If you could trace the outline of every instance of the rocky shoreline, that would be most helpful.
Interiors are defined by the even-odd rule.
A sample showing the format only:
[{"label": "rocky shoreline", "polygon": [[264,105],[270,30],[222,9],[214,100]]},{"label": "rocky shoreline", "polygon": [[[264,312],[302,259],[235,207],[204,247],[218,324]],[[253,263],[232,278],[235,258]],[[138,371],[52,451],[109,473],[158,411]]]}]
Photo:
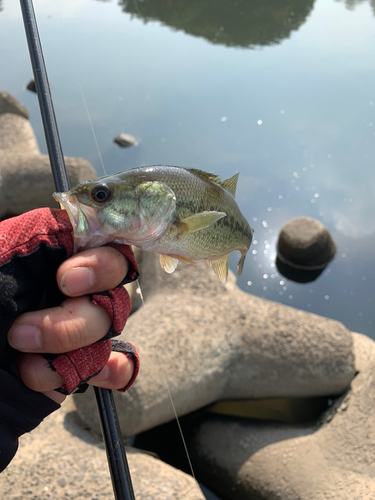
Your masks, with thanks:
[{"label": "rocky shoreline", "polygon": [[[223,500],[339,500],[370,499],[375,497],[375,423],[373,415],[375,396],[375,343],[366,336],[350,332],[339,322],[253,296],[240,290],[231,272],[226,286],[221,284],[210,267],[180,265],[172,275],[164,274],[154,254],[138,253],[141,275],[140,282],[146,306],[138,308],[129,319],[122,338],[135,344],[140,352],[141,370],[135,385],[126,393],[115,395],[124,440],[134,437],[149,453],[129,446],[128,457],[137,500],[196,500],[205,498],[199,486],[191,476],[156,457],[157,449],[147,441],[153,431],[155,438],[162,426],[175,421],[175,412],[182,418],[186,442],[197,479]],[[21,437],[18,454],[0,477],[1,496],[10,500],[37,499],[112,499],[113,495],[104,448],[98,436],[99,428],[94,397],[90,390],[67,400],[59,411],[51,415],[32,433]],[[0,95],[0,218],[52,203],[53,187],[48,158],[41,155],[25,110],[3,91]],[[95,176],[92,166],[84,160],[71,158],[67,167],[75,172],[72,182]],[[213,404],[224,400],[229,403],[229,411],[207,411]],[[234,412],[230,401],[247,401],[245,413]],[[172,446],[173,439],[164,438],[158,448]],[[294,410],[296,401],[306,410],[302,415]],[[30,198],[21,197],[27,191]]]}]

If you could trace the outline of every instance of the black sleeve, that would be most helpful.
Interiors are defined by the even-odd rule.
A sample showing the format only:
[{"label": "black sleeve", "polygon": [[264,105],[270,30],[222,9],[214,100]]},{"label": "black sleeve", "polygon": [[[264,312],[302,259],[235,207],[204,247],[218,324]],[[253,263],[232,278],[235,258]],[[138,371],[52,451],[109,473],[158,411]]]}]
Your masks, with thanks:
[{"label": "black sleeve", "polygon": [[61,407],[49,398],[26,387],[17,375],[15,360],[16,353],[7,342],[7,333],[15,318],[23,313],[43,307],[49,307],[61,303],[63,296],[56,285],[56,271],[59,266],[72,252],[69,246],[71,239],[71,226],[51,209],[41,209],[0,222],[0,394],[0,471],[7,467],[17,450],[19,437],[26,432],[30,432],[50,413]]},{"label": "black sleeve", "polygon": [[23,434],[32,430],[39,425],[45,416],[58,409],[61,406],[42,394],[30,390],[16,377],[11,375],[4,370],[0,369],[0,471],[4,470],[12,459],[16,452],[18,447],[18,438]]}]

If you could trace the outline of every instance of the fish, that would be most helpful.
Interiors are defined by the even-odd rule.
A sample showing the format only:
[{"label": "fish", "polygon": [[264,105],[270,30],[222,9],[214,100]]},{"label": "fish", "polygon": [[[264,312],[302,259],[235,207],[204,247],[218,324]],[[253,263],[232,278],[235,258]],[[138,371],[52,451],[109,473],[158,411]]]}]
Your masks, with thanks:
[{"label": "fish", "polygon": [[67,193],[53,193],[54,198],[68,214],[73,227],[75,251],[101,246],[111,242],[132,245],[159,255],[161,267],[168,273],[173,273],[179,261],[195,264],[201,261],[208,261],[222,283],[226,283],[228,275],[228,256],[233,251],[239,251],[241,255],[237,266],[238,276],[242,273],[246,255],[251,245],[253,230],[241,212],[235,200],[235,195],[239,173],[223,181],[219,176],[196,169],[173,166],[156,165],[135,168],[107,176],[81,182]]}]

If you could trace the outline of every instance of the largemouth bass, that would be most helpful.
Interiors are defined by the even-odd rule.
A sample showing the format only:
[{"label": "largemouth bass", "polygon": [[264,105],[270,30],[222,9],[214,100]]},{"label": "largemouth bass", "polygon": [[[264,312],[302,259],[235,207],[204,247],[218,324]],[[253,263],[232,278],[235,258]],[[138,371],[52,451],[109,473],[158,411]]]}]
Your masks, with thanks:
[{"label": "largemouth bass", "polygon": [[229,253],[236,250],[242,252],[237,268],[239,276],[241,275],[246,255],[251,244],[253,231],[240,211],[234,198],[238,179],[238,174],[222,182],[218,176],[194,169],[170,166],[151,166],[132,169],[112,175],[82,182],[66,193],[54,193],[54,197],[68,213],[73,226],[76,251],[99,246],[112,242],[133,245],[145,250],[159,254],[161,266],[169,273],[174,272],[179,260],[190,263],[205,260],[209,261],[221,282],[227,282]]}]

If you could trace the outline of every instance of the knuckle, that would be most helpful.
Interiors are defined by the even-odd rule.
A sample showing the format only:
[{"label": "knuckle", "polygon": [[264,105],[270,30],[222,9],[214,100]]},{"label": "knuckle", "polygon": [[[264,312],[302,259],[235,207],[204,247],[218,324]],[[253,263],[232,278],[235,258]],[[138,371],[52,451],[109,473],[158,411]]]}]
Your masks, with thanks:
[{"label": "knuckle", "polygon": [[53,348],[57,353],[62,352],[60,353],[71,351],[84,346],[86,337],[86,323],[83,318],[74,318],[66,321],[62,321],[58,326],[53,337]]}]

